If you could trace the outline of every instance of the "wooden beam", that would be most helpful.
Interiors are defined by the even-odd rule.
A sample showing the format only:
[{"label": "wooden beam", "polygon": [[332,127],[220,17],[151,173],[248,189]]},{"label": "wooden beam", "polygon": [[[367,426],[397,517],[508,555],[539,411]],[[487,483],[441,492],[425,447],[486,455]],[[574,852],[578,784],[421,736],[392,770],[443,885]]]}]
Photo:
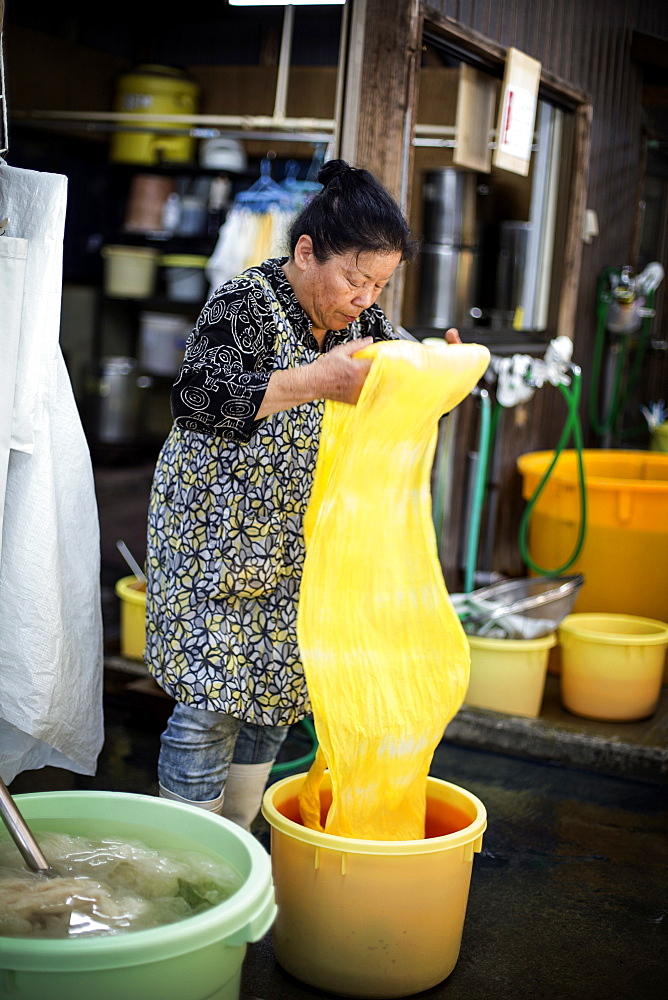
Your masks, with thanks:
[{"label": "wooden beam", "polygon": [[556,333],[573,339],[574,335],[582,251],[582,236],[588,184],[593,106],[585,103],[576,111],[574,143],[571,171],[570,194],[568,198],[566,211],[568,215]]},{"label": "wooden beam", "polygon": [[[420,47],[420,0],[364,0],[364,41],[358,80],[359,97],[355,133],[355,165],[370,169],[399,200],[407,189],[405,148],[411,144]],[[350,85],[355,82],[349,79],[347,98],[350,104]],[[359,1],[353,5],[353,20]]]},{"label": "wooden beam", "polygon": [[[407,215],[409,210],[410,179],[412,167],[412,140],[415,121],[421,42],[420,0],[360,0],[354,0],[351,25],[359,40],[359,24],[355,25],[356,15],[364,7],[363,46],[350,53],[341,148],[344,158],[351,158],[354,165],[370,170],[392,193]],[[403,292],[403,272],[399,271],[382,297],[381,303],[392,323],[398,323]],[[351,109],[356,106],[356,121],[351,119]]]}]

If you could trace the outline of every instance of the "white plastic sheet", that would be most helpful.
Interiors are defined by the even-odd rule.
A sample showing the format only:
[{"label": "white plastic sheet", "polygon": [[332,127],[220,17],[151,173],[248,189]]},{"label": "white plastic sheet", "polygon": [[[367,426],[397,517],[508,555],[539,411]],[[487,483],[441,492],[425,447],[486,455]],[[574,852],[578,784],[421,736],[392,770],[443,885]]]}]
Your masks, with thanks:
[{"label": "white plastic sheet", "polygon": [[7,237],[27,241],[23,295],[17,283],[4,287],[14,293],[12,308],[15,313],[21,296],[11,443],[7,472],[0,579],[0,774],[7,783],[25,769],[53,765],[92,775],[103,740],[102,688],[103,664],[99,566],[99,527],[90,456],[58,342],[62,272],[62,252],[67,186],[66,177],[10,167],[0,161],[0,218],[8,217]]}]

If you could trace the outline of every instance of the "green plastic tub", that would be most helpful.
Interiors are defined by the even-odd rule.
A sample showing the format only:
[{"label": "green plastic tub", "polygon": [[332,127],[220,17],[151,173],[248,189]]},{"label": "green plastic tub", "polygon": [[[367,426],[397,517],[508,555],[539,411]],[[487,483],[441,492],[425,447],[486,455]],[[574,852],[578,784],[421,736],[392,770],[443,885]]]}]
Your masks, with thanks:
[{"label": "green plastic tub", "polygon": [[[269,856],[253,836],[232,823],[205,810],[152,796],[100,791],[71,791],[16,795],[15,801],[39,841],[40,829],[92,837],[111,837],[139,841],[154,849],[190,848],[195,852],[215,853],[233,866],[244,880],[239,890],[227,900],[204,913],[165,926],[113,936],[86,939],[49,940],[0,937],[0,997],[15,1000],[231,1000],[239,1000],[241,968],[248,943],[259,940],[272,925],[276,912]],[[9,836],[3,828],[0,837]]]}]

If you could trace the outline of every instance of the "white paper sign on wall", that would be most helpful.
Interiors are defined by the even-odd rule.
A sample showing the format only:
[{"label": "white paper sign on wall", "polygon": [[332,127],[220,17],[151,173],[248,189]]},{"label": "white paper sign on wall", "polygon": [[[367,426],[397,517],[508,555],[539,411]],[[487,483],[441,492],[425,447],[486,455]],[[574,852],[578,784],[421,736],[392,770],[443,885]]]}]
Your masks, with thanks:
[{"label": "white paper sign on wall", "polygon": [[541,67],[540,63],[516,49],[509,48],[503,81],[497,128],[497,144],[493,158],[493,165],[525,176],[528,175],[533,141]]}]

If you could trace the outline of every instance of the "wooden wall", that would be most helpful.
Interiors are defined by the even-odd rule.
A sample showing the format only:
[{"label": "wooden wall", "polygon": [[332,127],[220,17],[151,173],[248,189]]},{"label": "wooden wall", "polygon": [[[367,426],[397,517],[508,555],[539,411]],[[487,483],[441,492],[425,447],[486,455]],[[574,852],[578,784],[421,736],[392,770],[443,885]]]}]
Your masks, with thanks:
[{"label": "wooden wall", "polygon": [[[583,245],[574,334],[574,359],[584,371],[582,418],[588,445],[601,443],[587,427],[588,376],[594,351],[596,286],[603,267],[634,264],[641,170],[643,67],[631,57],[635,31],[668,40],[668,5],[662,0],[503,0],[438,0],[420,5],[425,22],[458,32],[486,47],[495,47],[500,56],[512,45],[540,61],[548,81],[563,81],[569,88],[583,93],[592,104],[593,113],[586,207],[597,212],[600,234],[590,245]],[[520,478],[515,468],[516,456],[526,451],[554,448],[565,417],[564,402],[556,389],[541,389],[526,406],[505,412],[498,440],[498,477],[493,485],[498,494],[493,569],[515,577],[525,573],[517,547],[516,528],[523,505]],[[458,424],[455,472],[457,491],[441,545],[447,584],[451,587],[459,585],[452,538],[461,532],[467,451],[476,448],[477,422],[473,401],[467,401]],[[647,391],[668,397],[668,352],[661,347],[651,350],[645,378]],[[388,152],[370,150],[370,168],[382,171]],[[400,140],[400,133],[387,131],[384,145],[392,149]],[[367,17],[367,33],[374,34],[374,17]],[[657,341],[668,339],[665,330],[654,330]]]}]

